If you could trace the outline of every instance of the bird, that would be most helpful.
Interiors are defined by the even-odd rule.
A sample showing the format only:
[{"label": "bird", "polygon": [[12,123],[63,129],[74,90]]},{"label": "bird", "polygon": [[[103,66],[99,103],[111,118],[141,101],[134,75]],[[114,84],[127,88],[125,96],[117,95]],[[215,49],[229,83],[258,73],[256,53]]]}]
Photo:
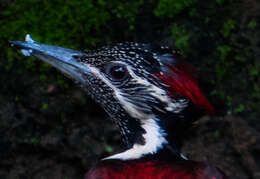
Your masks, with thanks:
[{"label": "bird", "polygon": [[146,43],[137,43],[133,42],[119,43],[102,47],[96,50],[81,51],[73,50],[57,46],[49,45],[36,42],[27,34],[25,41],[9,41],[11,46],[22,50],[22,53],[27,56],[32,55],[52,65],[80,85],[83,89],[96,103],[100,105],[116,125],[121,133],[125,149],[122,151],[102,159],[89,170],[85,175],[85,179],[161,179],[165,178],[174,179],[226,179],[227,177],[220,169],[204,162],[198,162],[190,160],[181,153],[178,145],[179,135],[186,130],[185,126],[189,126],[203,114],[210,114],[214,113],[214,108],[207,99],[200,87],[196,78],[197,70],[182,59],[181,54],[178,50],[174,50],[166,46],[154,45]]}]

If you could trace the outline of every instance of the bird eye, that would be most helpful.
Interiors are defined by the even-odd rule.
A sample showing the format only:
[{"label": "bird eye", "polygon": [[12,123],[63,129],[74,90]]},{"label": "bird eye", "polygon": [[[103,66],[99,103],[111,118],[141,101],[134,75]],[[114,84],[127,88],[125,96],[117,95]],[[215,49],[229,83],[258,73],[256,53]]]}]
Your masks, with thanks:
[{"label": "bird eye", "polygon": [[128,73],[127,69],[126,68],[123,64],[112,64],[114,65],[109,65],[106,70],[106,72],[112,79],[113,80],[119,81],[125,79],[127,77]]}]

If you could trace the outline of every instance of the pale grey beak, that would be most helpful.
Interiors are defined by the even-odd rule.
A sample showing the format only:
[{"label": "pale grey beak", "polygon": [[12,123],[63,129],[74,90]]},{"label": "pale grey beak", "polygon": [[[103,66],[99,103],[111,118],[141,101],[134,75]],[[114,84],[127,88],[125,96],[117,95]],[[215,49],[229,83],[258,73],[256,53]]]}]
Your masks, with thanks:
[{"label": "pale grey beak", "polygon": [[79,51],[68,49],[57,46],[48,45],[35,42],[31,39],[29,35],[26,36],[26,41],[9,41],[9,42],[13,48],[14,47],[20,49],[24,55],[28,56],[32,55],[50,64],[61,71],[65,74],[78,82],[84,83],[84,79],[83,76],[85,75],[89,75],[91,74],[89,70],[88,65],[79,62],[79,58],[83,56],[85,54]]}]

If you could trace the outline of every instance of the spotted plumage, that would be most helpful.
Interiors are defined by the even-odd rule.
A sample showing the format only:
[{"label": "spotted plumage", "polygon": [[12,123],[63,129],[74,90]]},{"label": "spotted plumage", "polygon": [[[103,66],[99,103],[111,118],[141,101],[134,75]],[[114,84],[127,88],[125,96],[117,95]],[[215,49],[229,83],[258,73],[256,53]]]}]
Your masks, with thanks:
[{"label": "spotted plumage", "polygon": [[[83,88],[99,103],[115,122],[118,126],[123,137],[124,141],[129,148],[136,143],[140,144],[144,144],[145,142],[142,136],[147,132],[141,127],[142,120],[154,118],[154,112],[158,111],[161,113],[172,113],[179,114],[184,108],[188,106],[189,99],[185,97],[181,97],[171,98],[165,88],[169,87],[168,84],[163,82],[158,76],[170,72],[166,65],[175,65],[179,63],[179,53],[164,46],[153,46],[149,44],[133,43],[120,43],[113,46],[109,46],[93,51],[88,51],[84,54],[79,56],[75,55],[75,57],[80,64],[88,64],[90,68],[95,75],[91,76],[86,75]],[[108,68],[115,65],[121,65],[125,67],[128,72],[124,80],[113,80],[109,73]]]},{"label": "spotted plumage", "polygon": [[[180,152],[177,144],[177,140],[180,130],[184,130],[183,126],[192,122],[204,112],[211,113],[215,111],[200,89],[196,80],[192,75],[196,70],[192,67],[180,60],[180,51],[171,49],[165,46],[156,46],[148,44],[138,43],[121,43],[110,46],[103,47],[94,51],[87,51],[83,52],[37,43],[27,36],[26,42],[16,41],[12,41],[11,45],[21,49],[24,54],[29,55],[33,55],[51,64],[58,69],[81,85],[86,92],[105,110],[118,127],[122,135],[126,148],[123,152],[117,153],[111,156],[104,158],[100,165],[93,169],[90,173],[86,175],[86,178],[131,178],[131,172],[138,172],[132,175],[132,178],[160,178],[165,175],[177,178],[181,177],[183,172],[189,171],[185,167],[189,166],[194,169],[194,172],[184,174],[182,178],[195,178],[198,176],[204,176],[197,179],[206,179],[206,176],[217,179],[224,177],[217,169],[213,168],[206,170],[207,166],[194,163],[188,166],[187,160]],[[140,169],[135,168],[142,166],[147,173],[143,174]],[[162,164],[166,166],[165,172],[158,164]],[[122,164],[122,170],[118,171],[120,167],[118,164]],[[177,162],[181,162],[180,166]],[[108,166],[112,164],[116,166]],[[158,167],[156,170],[154,166]]]}]

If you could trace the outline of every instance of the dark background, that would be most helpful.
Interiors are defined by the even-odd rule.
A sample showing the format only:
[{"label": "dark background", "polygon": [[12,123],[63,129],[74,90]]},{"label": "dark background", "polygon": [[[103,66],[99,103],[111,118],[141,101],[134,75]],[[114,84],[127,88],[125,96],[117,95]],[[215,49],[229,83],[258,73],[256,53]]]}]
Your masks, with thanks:
[{"label": "dark background", "polygon": [[71,81],[67,79],[59,72],[34,57],[25,57],[19,52],[9,47],[8,40],[23,40],[26,34],[30,33],[35,41],[81,50],[86,49],[94,49],[111,43],[128,41],[145,42],[161,44],[180,49],[185,59],[201,71],[202,85],[207,95],[218,111],[213,117],[204,117],[189,131],[183,144],[182,150],[189,158],[200,161],[206,161],[224,170],[231,178],[242,179],[255,179],[260,178],[260,124],[259,120],[260,94],[260,4],[259,0],[136,0],[129,1],[123,0],[77,0],[73,1],[65,0],[0,0],[0,161],[0,179],[25,179],[30,178],[45,179],[67,179],[82,178],[87,169],[99,159],[117,151],[121,144],[119,134],[114,126],[107,118],[103,111]]}]

